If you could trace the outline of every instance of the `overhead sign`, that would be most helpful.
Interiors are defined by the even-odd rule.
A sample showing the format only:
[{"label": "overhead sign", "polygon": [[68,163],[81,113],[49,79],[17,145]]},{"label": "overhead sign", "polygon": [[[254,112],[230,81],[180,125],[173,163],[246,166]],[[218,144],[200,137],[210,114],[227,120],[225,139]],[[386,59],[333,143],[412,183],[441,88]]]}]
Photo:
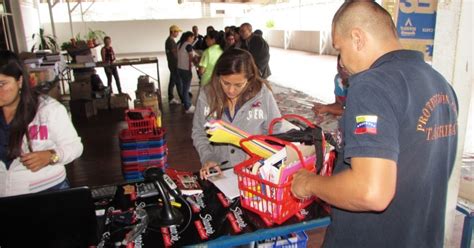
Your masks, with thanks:
[{"label": "overhead sign", "polygon": [[437,2],[437,0],[400,0],[398,4],[397,21],[396,19],[397,27],[397,32],[402,43],[406,48],[418,50],[424,53],[427,60],[431,60],[433,49],[433,42],[435,33]]}]

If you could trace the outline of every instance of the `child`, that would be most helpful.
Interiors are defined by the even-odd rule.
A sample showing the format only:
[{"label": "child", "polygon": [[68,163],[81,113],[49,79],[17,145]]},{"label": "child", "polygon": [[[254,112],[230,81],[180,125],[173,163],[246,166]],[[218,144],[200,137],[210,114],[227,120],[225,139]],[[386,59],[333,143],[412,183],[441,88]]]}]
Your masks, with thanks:
[{"label": "child", "polygon": [[109,36],[105,36],[107,37],[104,37],[104,46],[101,51],[102,61],[106,64],[104,67],[105,72],[107,77],[107,84],[111,91],[112,92],[113,92],[111,83],[112,81],[112,75],[113,75],[119,94],[122,94],[119,75],[118,76],[117,66],[113,65],[109,65],[107,64],[112,64],[116,59],[114,51],[111,45],[111,39]]},{"label": "child", "polygon": [[336,116],[340,116],[343,114],[345,106],[345,102],[347,94],[347,90],[349,86],[348,81],[349,74],[343,66],[339,55],[337,61],[338,59],[337,67],[338,75],[337,73],[334,80],[335,86],[335,92],[336,102],[331,104],[327,104],[315,103],[313,109],[315,115],[320,115],[328,113]]}]

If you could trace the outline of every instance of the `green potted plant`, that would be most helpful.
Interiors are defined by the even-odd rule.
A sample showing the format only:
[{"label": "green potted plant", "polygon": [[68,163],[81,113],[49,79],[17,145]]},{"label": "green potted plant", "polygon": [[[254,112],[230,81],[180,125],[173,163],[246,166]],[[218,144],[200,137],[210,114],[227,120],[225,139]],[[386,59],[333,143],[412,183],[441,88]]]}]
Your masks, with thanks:
[{"label": "green potted plant", "polygon": [[49,49],[50,50],[54,53],[58,51],[58,45],[54,36],[45,34],[43,28],[40,28],[39,33],[32,34],[32,38],[35,42],[36,43],[32,46],[31,51],[32,52],[39,50],[45,50]]},{"label": "green potted plant", "polygon": [[97,45],[98,45],[98,41],[103,40],[103,39],[106,35],[106,33],[104,31],[100,30],[93,30],[90,28],[89,27],[89,31],[86,36],[89,47],[93,47]]},{"label": "green potted plant", "polygon": [[71,38],[70,41],[63,42],[61,46],[61,50],[66,51],[67,51],[70,56],[74,61],[76,55],[85,55],[90,53],[90,50],[88,46],[86,41],[81,38],[81,34],[79,32],[75,37]]}]

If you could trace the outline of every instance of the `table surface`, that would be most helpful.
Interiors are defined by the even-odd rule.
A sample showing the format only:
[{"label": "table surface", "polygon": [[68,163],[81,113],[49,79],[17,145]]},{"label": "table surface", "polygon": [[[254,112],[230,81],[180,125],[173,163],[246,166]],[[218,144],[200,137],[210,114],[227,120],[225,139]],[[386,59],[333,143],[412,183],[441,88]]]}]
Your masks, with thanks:
[{"label": "table surface", "polygon": [[67,64],[67,67],[71,69],[79,69],[86,68],[99,67],[116,66],[137,65],[142,64],[157,63],[158,59],[155,57],[143,57],[141,58],[127,58],[114,61],[114,63],[93,62],[87,63],[71,63]]},{"label": "table surface", "polygon": [[[204,205],[199,212],[193,212],[185,200],[177,199],[182,206],[178,209],[184,217],[184,221],[180,226],[161,228],[159,230],[148,227],[146,231],[138,237],[139,242],[150,247],[164,247],[165,239],[175,247],[190,246],[227,247],[245,244],[258,240],[262,240],[295,232],[327,226],[330,222],[328,214],[320,204],[313,203],[300,212],[305,216],[302,221],[295,216],[280,225],[267,226],[258,215],[241,207],[239,198],[231,200],[225,207],[217,195],[221,192],[211,183],[207,181],[199,181],[203,190],[203,194],[193,196],[194,201]],[[157,197],[139,198],[134,202],[120,193],[117,193],[107,206],[99,207],[105,209],[112,207],[125,210],[132,206],[146,206],[145,209],[156,206]],[[100,232],[118,233],[111,229],[110,219],[108,225],[103,225],[106,221],[104,216],[99,222]],[[137,188],[143,181],[117,186],[118,192],[123,192],[123,188]],[[157,215],[147,210],[151,220]],[[229,215],[233,215],[235,219],[232,224]],[[113,241],[103,247],[112,247]],[[240,231],[236,231],[236,225]]]}]

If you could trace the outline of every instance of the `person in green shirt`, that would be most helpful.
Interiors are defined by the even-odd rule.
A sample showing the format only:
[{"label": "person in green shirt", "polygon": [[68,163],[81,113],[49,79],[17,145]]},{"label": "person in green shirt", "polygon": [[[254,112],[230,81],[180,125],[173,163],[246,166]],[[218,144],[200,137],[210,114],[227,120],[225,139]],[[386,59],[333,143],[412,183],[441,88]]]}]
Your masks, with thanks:
[{"label": "person in green shirt", "polygon": [[225,46],[225,42],[223,37],[216,31],[212,31],[206,36],[205,41],[208,47],[203,53],[199,63],[199,71],[198,71],[201,76],[201,82],[200,80],[201,87],[209,83],[211,78],[214,67],[218,59],[223,52]]}]

